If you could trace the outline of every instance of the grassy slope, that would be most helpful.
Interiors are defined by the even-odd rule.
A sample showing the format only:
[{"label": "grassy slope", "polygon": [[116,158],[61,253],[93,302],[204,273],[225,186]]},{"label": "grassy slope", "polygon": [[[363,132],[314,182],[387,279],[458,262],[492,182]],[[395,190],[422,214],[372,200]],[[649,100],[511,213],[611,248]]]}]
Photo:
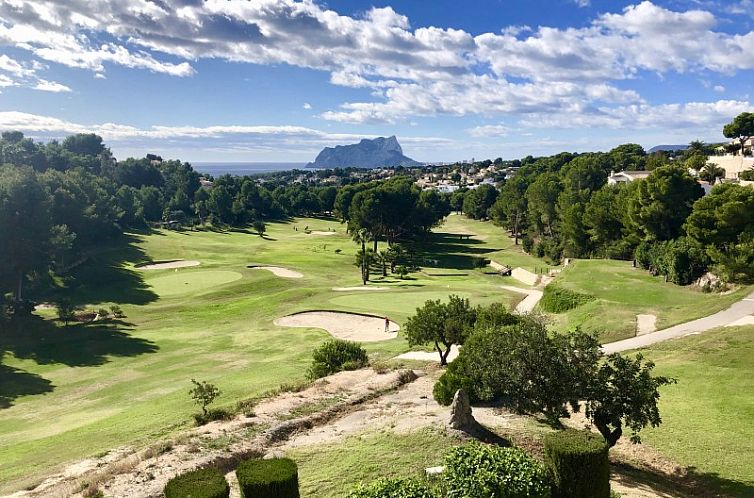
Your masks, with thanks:
[{"label": "grassy slope", "polygon": [[302,498],[341,498],[361,482],[367,483],[379,477],[420,477],[424,475],[424,469],[442,464],[444,453],[450,448],[460,443],[449,435],[429,429],[425,429],[409,433],[397,434],[391,431],[353,436],[337,442],[324,445],[308,446],[290,451],[286,454],[298,462]]},{"label": "grassy slope", "polygon": [[664,422],[660,428],[644,431],[641,438],[681,464],[695,467],[696,471],[708,479],[711,485],[719,487],[727,495],[741,497],[754,497],[754,326],[723,329],[656,345],[645,352],[646,356],[657,363],[656,373],[677,378],[678,384],[663,388],[659,407]]},{"label": "grassy slope", "polygon": [[656,314],[658,328],[663,328],[712,314],[743,298],[751,289],[747,287],[728,295],[704,294],[690,287],[681,287],[671,283],[665,283],[661,277],[653,277],[643,270],[632,268],[630,262],[611,260],[578,260],[565,268],[557,278],[557,284],[570,289],[595,296],[597,300],[555,317],[555,327],[566,330],[578,326],[587,330],[599,332],[603,341],[610,342],[635,335],[636,314]]},{"label": "grassy slope", "polygon": [[[128,248],[103,249],[90,264],[79,269],[79,284],[74,294],[78,302],[96,307],[118,302],[128,317],[118,323],[62,326],[50,319],[51,311],[0,335],[0,351],[6,351],[0,371],[0,403],[5,396],[13,406],[0,410],[0,493],[26,486],[70,462],[126,444],[150,442],[187,425],[194,408],[187,395],[190,377],[215,382],[224,391],[217,406],[228,406],[286,382],[302,380],[313,348],[328,337],[324,330],[277,328],[272,320],[285,314],[310,309],[335,309],[386,314],[401,323],[426,299],[445,298],[451,291],[469,297],[475,303],[496,301],[511,302],[519,296],[499,290],[500,278],[470,268],[471,256],[501,247],[503,236],[464,242],[449,241],[438,235],[437,250],[445,268],[431,268],[407,281],[389,278],[377,285],[396,287],[383,292],[333,292],[330,287],[359,285],[359,271],[352,265],[356,248],[336,221],[308,219],[296,221],[298,232],[288,223],[270,224],[268,240],[249,233],[171,232],[135,236]],[[176,270],[133,271],[134,264],[148,259],[195,259],[203,262],[200,267]],[[277,264],[303,272],[303,279],[283,279],[264,271],[246,269],[248,263]],[[404,340],[400,339],[366,346],[370,352],[391,356],[408,349]],[[319,230],[338,229],[336,237],[307,236],[300,230],[306,225]],[[469,229],[489,226],[465,220],[453,220]]]}]

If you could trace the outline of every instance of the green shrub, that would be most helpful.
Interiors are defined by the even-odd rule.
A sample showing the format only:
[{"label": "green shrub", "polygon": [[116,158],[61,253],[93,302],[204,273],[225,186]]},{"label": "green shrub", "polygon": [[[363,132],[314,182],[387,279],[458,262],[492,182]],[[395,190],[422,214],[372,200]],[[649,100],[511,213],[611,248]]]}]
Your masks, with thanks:
[{"label": "green shrub", "polygon": [[428,486],[427,484],[416,479],[410,479],[380,478],[366,485],[362,484],[357,486],[348,496],[348,498],[432,498],[436,496]]},{"label": "green shrub", "polygon": [[534,246],[534,242],[532,238],[527,235],[526,235],[521,239],[522,243],[522,247],[523,251],[529,254],[531,253]]},{"label": "green shrub", "polygon": [[585,431],[568,430],[550,434],[545,437],[545,462],[554,486],[556,498],[610,498],[610,486],[609,482],[610,472],[608,453],[609,448],[602,437]]},{"label": "green shrub", "polygon": [[480,268],[478,269],[484,268],[488,265],[489,265],[491,261],[490,259],[479,256],[473,256],[472,259],[473,267],[476,268]]},{"label": "green shrub", "polygon": [[225,420],[229,420],[233,418],[233,413],[226,409],[219,408],[215,409],[210,409],[205,413],[195,413],[193,416],[195,423],[199,426],[204,425],[212,421]]},{"label": "green shrub", "polygon": [[[470,385],[470,379],[458,372],[463,371],[459,367],[450,368],[444,372],[435,384],[433,388],[433,398],[441,405],[446,406],[450,405],[457,390],[463,389],[471,396],[473,401],[476,401],[472,393],[474,393],[473,386]],[[451,365],[455,365],[461,359],[457,358]]]},{"label": "green shrub", "polygon": [[175,477],[168,482],[164,489],[164,494],[165,498],[228,498],[230,491],[229,486],[224,476],[218,469],[211,468],[192,471]]},{"label": "green shrub", "polygon": [[443,478],[448,498],[549,498],[551,494],[551,486],[545,468],[538,462],[519,449],[485,445],[475,442],[468,445],[452,449],[445,456],[445,470]]},{"label": "green shrub", "polygon": [[550,284],[545,287],[542,298],[539,304],[542,310],[553,313],[562,313],[587,303],[595,299],[594,296],[581,293]]},{"label": "green shrub", "polygon": [[366,352],[360,344],[355,342],[338,339],[330,339],[313,351],[313,361],[309,371],[309,377],[314,379],[326,376],[342,370],[353,370],[364,367],[368,365],[368,357]]},{"label": "green shrub", "polygon": [[299,498],[298,472],[296,463],[292,460],[285,458],[266,460],[254,459],[242,461],[236,471],[242,498]]}]

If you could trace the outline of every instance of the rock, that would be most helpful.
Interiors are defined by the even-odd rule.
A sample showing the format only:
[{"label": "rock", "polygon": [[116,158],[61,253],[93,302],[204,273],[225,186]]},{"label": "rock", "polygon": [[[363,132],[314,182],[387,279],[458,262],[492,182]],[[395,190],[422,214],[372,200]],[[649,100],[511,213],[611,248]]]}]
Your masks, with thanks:
[{"label": "rock", "polygon": [[273,450],[264,455],[262,459],[265,460],[279,459],[284,458],[284,454],[282,452]]},{"label": "rock", "polygon": [[381,137],[372,140],[364,139],[357,144],[344,145],[324,148],[318,155],[313,163],[309,163],[306,167],[323,168],[344,168],[348,167],[367,168],[406,166],[417,166],[421,164],[404,155],[402,149],[395,136],[387,138]]},{"label": "rock", "polygon": [[450,419],[448,423],[448,426],[453,429],[462,430],[476,425],[476,421],[473,416],[469,399],[464,390],[460,389],[455,393],[451,407]]},{"label": "rock", "polygon": [[707,287],[710,288],[715,288],[721,286],[721,281],[719,277],[711,272],[707,272],[698,279],[694,284],[701,288]]},{"label": "rock", "polygon": [[433,467],[425,468],[425,474],[428,478],[439,477],[444,472],[445,468],[444,466],[435,466],[437,467]]}]

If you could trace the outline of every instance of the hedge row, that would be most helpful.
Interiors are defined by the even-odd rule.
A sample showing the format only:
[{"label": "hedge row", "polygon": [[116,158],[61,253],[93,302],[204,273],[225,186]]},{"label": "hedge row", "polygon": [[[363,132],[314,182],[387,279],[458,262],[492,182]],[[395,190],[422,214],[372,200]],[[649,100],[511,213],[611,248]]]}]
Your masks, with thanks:
[{"label": "hedge row", "polygon": [[164,488],[164,492],[165,498],[228,498],[230,491],[229,485],[224,476],[219,470],[212,468],[207,468],[193,471],[180,475],[170,480]]},{"label": "hedge row", "polygon": [[[241,462],[236,471],[242,498],[299,498],[298,470],[295,462],[289,459],[273,459],[269,460],[252,459]],[[165,498],[228,498],[230,491],[229,486],[224,476],[218,469],[208,468],[185,473],[170,480],[164,489]]]},{"label": "hedge row", "polygon": [[585,431],[567,430],[550,434],[545,437],[545,462],[553,484],[554,498],[610,498],[610,470],[608,456],[609,447],[601,436]]},{"label": "hedge row", "polygon": [[587,303],[596,299],[594,296],[581,293],[550,284],[545,287],[542,298],[539,303],[542,310],[553,313],[562,313]]}]

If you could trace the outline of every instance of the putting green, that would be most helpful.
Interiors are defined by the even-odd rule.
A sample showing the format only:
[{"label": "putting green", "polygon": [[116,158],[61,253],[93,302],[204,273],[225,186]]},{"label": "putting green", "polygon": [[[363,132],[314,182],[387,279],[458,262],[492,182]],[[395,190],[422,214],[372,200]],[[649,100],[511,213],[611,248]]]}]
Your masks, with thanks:
[{"label": "putting green", "polygon": [[209,288],[218,286],[239,280],[243,277],[240,273],[232,271],[184,271],[146,280],[150,286],[152,291],[162,297],[167,297],[207,290]]}]

